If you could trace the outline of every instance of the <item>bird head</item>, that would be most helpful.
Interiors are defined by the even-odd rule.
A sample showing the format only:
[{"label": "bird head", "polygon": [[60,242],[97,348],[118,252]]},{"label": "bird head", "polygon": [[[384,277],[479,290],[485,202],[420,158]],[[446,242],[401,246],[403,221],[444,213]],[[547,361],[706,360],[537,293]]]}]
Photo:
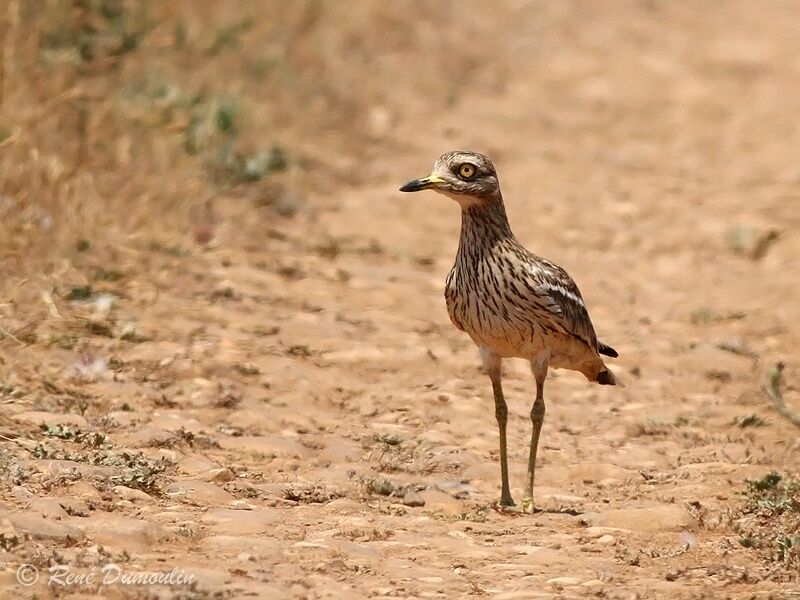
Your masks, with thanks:
[{"label": "bird head", "polygon": [[443,194],[457,201],[464,207],[489,202],[500,198],[500,188],[494,165],[489,158],[479,153],[468,151],[453,151],[442,155],[434,164],[431,175],[410,181],[399,189],[403,192],[414,192],[429,189]]}]

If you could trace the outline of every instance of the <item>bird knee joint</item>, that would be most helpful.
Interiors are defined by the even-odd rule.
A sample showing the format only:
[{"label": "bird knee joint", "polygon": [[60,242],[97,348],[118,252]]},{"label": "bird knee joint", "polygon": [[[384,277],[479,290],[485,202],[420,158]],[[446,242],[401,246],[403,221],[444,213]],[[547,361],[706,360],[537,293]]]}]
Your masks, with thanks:
[{"label": "bird knee joint", "polygon": [[534,403],[531,412],[531,416],[532,420],[538,420],[543,418],[545,413],[545,405],[543,400],[537,399]]}]

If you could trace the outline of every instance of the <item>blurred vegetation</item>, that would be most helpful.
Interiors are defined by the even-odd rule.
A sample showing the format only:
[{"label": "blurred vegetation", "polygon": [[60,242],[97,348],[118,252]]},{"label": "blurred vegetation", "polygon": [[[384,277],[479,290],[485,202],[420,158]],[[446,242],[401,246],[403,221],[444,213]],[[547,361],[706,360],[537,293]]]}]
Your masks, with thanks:
[{"label": "blurred vegetation", "polygon": [[745,500],[739,518],[734,527],[740,536],[740,542],[744,547],[760,549],[767,559],[794,570],[800,567],[800,479],[772,472],[759,479],[747,481],[747,488],[744,494]]},{"label": "blurred vegetation", "polygon": [[[396,90],[407,90],[433,106],[452,102],[462,84],[476,75],[477,53],[462,47],[461,40],[480,31],[479,15],[464,11],[446,32],[436,32],[435,23],[453,18],[452,3],[379,2],[337,3],[314,0],[218,3],[207,0],[7,0],[0,8],[0,275],[18,275],[33,270],[49,275],[114,248],[133,253],[159,239],[191,232],[193,218],[215,197],[246,198],[265,208],[280,201],[287,185],[297,197],[335,182],[354,183],[366,170],[353,168],[376,152],[375,141],[391,145],[390,126],[399,113],[392,108],[408,102],[393,97]],[[423,63],[431,67],[424,73],[410,71],[403,65]],[[195,235],[198,240],[209,239],[208,231]]]}]

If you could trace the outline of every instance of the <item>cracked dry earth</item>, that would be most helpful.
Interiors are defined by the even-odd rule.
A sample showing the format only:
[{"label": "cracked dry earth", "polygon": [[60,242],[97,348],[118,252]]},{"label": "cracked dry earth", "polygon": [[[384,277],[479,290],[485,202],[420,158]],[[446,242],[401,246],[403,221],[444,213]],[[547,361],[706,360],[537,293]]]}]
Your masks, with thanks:
[{"label": "cracked dry earth", "polygon": [[[697,18],[706,30],[672,35],[673,55],[647,46],[643,36],[628,36],[613,49],[626,71],[605,68],[609,39],[593,29],[559,32],[575,42],[564,55],[519,69],[495,96],[476,92],[464,99],[472,126],[466,133],[458,111],[434,117],[413,148],[392,151],[366,167],[369,183],[319,192],[313,213],[282,220],[230,198],[219,201],[221,227],[211,249],[141,251],[120,280],[99,286],[118,298],[101,325],[91,325],[96,300],[56,300],[52,310],[81,329],[76,341],[62,332],[44,341],[0,340],[4,375],[1,510],[2,597],[121,598],[461,598],[787,598],[799,588],[756,550],[743,547],[733,526],[746,479],[795,470],[800,454],[799,433],[773,411],[760,389],[768,366],[785,359],[789,383],[799,381],[797,155],[800,134],[783,88],[800,79],[796,62],[781,62],[790,34],[773,14],[775,36],[756,36],[764,16],[719,23],[686,8],[670,22]],[[594,387],[575,374],[555,371],[549,379],[533,517],[501,513],[492,508],[499,494],[498,444],[490,388],[473,345],[447,321],[441,289],[457,245],[459,221],[456,204],[435,195],[401,196],[395,188],[426,170],[440,151],[464,145],[486,150],[496,158],[513,228],[526,246],[566,266],[581,286],[600,336],[621,352],[613,367],[625,387]],[[62,589],[18,585],[15,566],[61,564],[84,573],[110,561],[131,572],[180,569],[196,577],[194,586],[75,585]],[[512,494],[521,496],[534,388],[526,364],[505,362]],[[780,229],[780,236],[758,260],[731,251],[726,231],[741,226]],[[104,337],[103,322],[116,327],[135,321],[136,335]],[[409,122],[397,135],[411,140],[419,129]],[[797,404],[797,390],[789,385],[786,401]],[[750,112],[733,110],[743,96]],[[645,19],[644,33],[661,26]],[[666,106],[653,107],[660,90]],[[574,88],[577,71],[586,85]]]}]

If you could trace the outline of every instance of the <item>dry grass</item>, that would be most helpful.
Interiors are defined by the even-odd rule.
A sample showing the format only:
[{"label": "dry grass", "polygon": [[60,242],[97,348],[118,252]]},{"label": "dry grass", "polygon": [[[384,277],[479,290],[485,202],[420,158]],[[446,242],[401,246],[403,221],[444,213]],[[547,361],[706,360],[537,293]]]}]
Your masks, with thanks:
[{"label": "dry grass", "polygon": [[740,543],[745,547],[758,549],[768,561],[775,563],[774,575],[783,577],[796,572],[800,564],[800,481],[797,477],[785,476],[772,472],[760,479],[748,481],[745,496],[745,502],[735,528],[740,535]]},{"label": "dry grass", "polygon": [[[387,152],[396,105],[422,97],[442,104],[456,98],[463,84],[492,72],[493,62],[461,46],[463,37],[490,36],[475,11],[450,11],[446,4],[390,3],[249,2],[171,1],[141,3],[122,0],[11,0],[1,9],[2,76],[0,92],[0,313],[4,317],[0,338],[19,346],[49,333],[47,325],[68,319],[75,290],[85,290],[88,298],[105,290],[144,302],[155,293],[140,271],[157,269],[159,262],[192,254],[202,262],[202,247],[216,236],[221,202],[241,198],[233,210],[266,210],[261,222],[293,214],[308,192],[325,189],[333,180],[355,183],[369,172],[361,167],[379,139]],[[452,23],[445,33],[435,30],[445,16]],[[391,95],[396,89],[415,91],[400,100]],[[429,64],[426,70],[408,70],[404,64]]]}]

